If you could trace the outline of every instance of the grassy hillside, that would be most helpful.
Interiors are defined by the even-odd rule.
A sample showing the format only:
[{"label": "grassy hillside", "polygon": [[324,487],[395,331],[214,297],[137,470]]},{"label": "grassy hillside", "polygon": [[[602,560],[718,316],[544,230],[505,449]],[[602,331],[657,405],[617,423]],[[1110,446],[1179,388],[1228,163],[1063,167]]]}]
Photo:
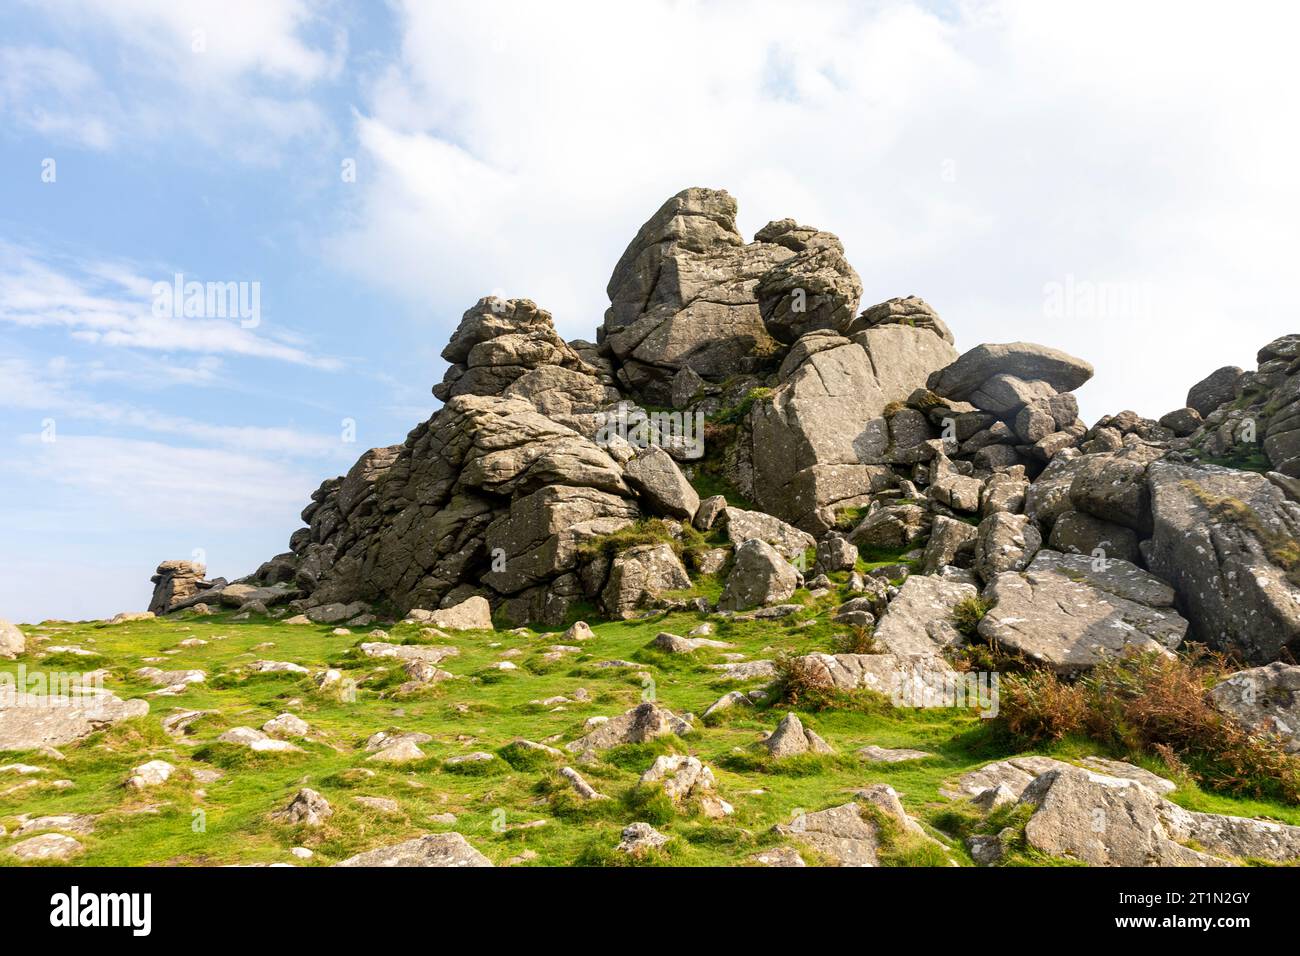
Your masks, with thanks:
[{"label": "grassy hillside", "polygon": [[[1015,752],[1005,737],[971,711],[894,709],[876,702],[799,714],[835,748],[836,756],[795,758],[774,766],[755,745],[785,713],[784,705],[734,708],[711,727],[697,717],[726,691],[762,685],[728,683],[707,667],[732,652],[751,660],[775,658],[783,652],[835,651],[839,630],[824,622],[838,596],[815,602],[800,591],[808,609],[779,621],[714,620],[717,638],[736,646],[676,657],[646,648],[660,630],[683,635],[706,617],[681,612],[628,623],[601,623],[579,652],[544,658],[561,636],[530,631],[462,632],[435,641],[461,650],[438,665],[457,677],[405,697],[395,694],[405,676],[395,662],[363,658],[354,647],[365,640],[422,643],[419,626],[398,623],[377,639],[364,627],[336,636],[330,627],[230,620],[225,615],[119,624],[50,622],[26,628],[29,655],[0,669],[110,670],[106,687],[124,698],[157,690],[131,674],[149,664],[166,669],[203,669],[208,679],[175,697],[152,697],[150,713],[60,749],[66,760],[38,752],[3,754],[0,764],[25,763],[45,768],[40,785],[11,790],[27,778],[0,771],[0,864],[16,862],[4,852],[25,815],[95,814],[94,832],[77,836],[87,850],[74,861],[86,865],[163,865],[291,862],[317,866],[426,832],[455,829],[497,864],[561,865],[623,861],[610,853],[626,823],[644,819],[675,839],[654,861],[682,865],[739,865],[758,849],[787,842],[769,831],[796,813],[845,803],[852,789],[883,781],[895,786],[911,814],[930,825],[948,820],[941,781]],[[620,715],[645,695],[674,711],[697,714],[693,734],[607,751],[592,765],[554,759],[508,746],[518,737],[558,747],[582,734],[587,717]],[[715,770],[719,794],[737,808],[733,817],[719,821],[676,814],[664,801],[638,794],[634,785],[657,753],[692,752]],[[228,727],[260,725],[285,711],[298,715],[312,727],[301,753],[257,753],[212,741]],[[375,732],[394,729],[432,734],[424,761],[395,767],[368,761],[362,744]],[[1300,822],[1298,808],[1213,795],[1185,782],[1171,798],[1191,808]],[[296,674],[245,675],[239,668],[256,660],[291,661],[317,672],[334,666],[359,683],[352,702],[318,690],[311,676]],[[269,818],[306,785],[326,796],[336,814],[320,829],[291,827]],[[122,786],[133,767],[158,758],[180,770],[165,785],[137,792]],[[931,751],[930,759],[890,766],[862,762],[853,752],[868,744]],[[569,762],[611,800],[585,805],[575,801],[557,770]],[[160,722],[176,708],[209,711],[182,741],[166,734]],[[456,767],[443,761],[476,751],[493,752],[497,759]],[[1055,749],[1064,756],[1096,753],[1095,745],[1066,741]],[[391,798],[398,808],[390,813],[356,802],[362,796]],[[94,653],[41,656],[49,646],[74,646]],[[555,695],[572,699],[580,687],[587,691],[587,702],[538,704]],[[940,857],[897,855],[894,863],[944,863]],[[936,831],[965,865],[970,861],[960,843]],[[205,784],[193,778],[194,771],[219,770],[221,779]],[[297,846],[314,850],[313,858],[298,861],[288,851]],[[597,667],[610,660],[632,661],[636,667]],[[492,666],[505,659],[518,667],[502,671]],[[192,637],[209,643],[180,649]]]}]

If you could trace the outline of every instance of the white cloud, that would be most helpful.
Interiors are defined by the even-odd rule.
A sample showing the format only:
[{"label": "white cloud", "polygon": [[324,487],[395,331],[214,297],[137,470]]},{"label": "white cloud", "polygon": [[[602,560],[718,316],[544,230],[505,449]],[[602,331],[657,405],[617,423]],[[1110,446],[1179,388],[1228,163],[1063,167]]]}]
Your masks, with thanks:
[{"label": "white cloud", "polygon": [[[1188,385],[1227,361],[1250,367],[1257,346],[1290,329],[1300,296],[1290,279],[1293,224],[1300,215],[1300,182],[1289,167],[1300,139],[1288,116],[1300,73],[1289,47],[1300,14],[1287,8],[1239,5],[1230,16],[1185,4],[1099,2],[1082,7],[1017,1],[958,4],[947,18],[906,3],[804,5],[793,18],[787,4],[665,2],[653,4],[404,3],[401,62],[378,74],[356,125],[363,152],[355,221],[328,245],[335,258],[356,273],[436,307],[440,337],[478,296],[496,288],[537,299],[571,336],[591,337],[607,302],[602,291],[613,264],[642,221],[668,196],[689,184],[725,187],[738,197],[745,232],[786,215],[838,232],[865,283],[864,303],[913,292],[929,299],[953,327],[960,347],[1022,338],[1060,347],[1093,361],[1099,374],[1079,395],[1088,419],[1129,406],[1153,416],[1180,405]],[[1055,315],[1048,306],[1053,283],[1079,290],[1118,291],[1146,307]]]},{"label": "white cloud", "polygon": [[[356,447],[342,441],[341,433],[331,435],[305,432],[286,427],[216,424],[119,401],[102,401],[75,387],[74,382],[95,378],[94,370],[62,359],[54,359],[41,368],[21,359],[0,358],[0,408],[29,410],[40,416],[39,422],[53,417],[57,427],[60,420],[94,423],[101,426],[176,436],[188,442],[214,445],[247,454],[263,454],[274,458],[307,457],[334,459],[346,468],[357,455]],[[34,417],[30,432],[35,433],[39,423]]]},{"label": "white cloud", "polygon": [[185,447],[148,440],[58,433],[51,443],[34,436],[20,437],[17,452],[6,456],[0,471],[20,471],[23,479],[75,492],[78,507],[91,507],[120,529],[123,519],[144,521],[149,529],[178,528],[199,531],[257,528],[270,524],[292,530],[293,520],[319,482],[321,477],[266,456],[218,448]]},{"label": "white cloud", "polygon": [[153,351],[235,355],[276,360],[323,369],[339,368],[338,360],[314,355],[293,343],[286,331],[274,335],[261,326],[245,328],[240,318],[178,317],[154,314],[154,283],[174,284],[174,272],[147,278],[118,263],[56,262],[40,259],[0,240],[0,321],[23,327],[62,329],[79,341],[109,347],[123,347]]},{"label": "white cloud", "polygon": [[[67,52],[59,49],[34,47],[0,47],[0,115],[8,115],[16,123],[52,139],[65,139],[93,149],[106,149],[112,144],[115,134],[113,117],[118,113],[118,106],[111,96],[103,93],[94,70]],[[86,109],[87,100],[95,101],[94,108]]]},{"label": "white cloud", "polygon": [[[313,152],[332,147],[338,138],[327,113],[311,94],[316,87],[336,81],[347,58],[347,34],[321,16],[320,4],[291,0],[121,0],[106,4],[84,0],[50,0],[40,6],[70,47],[0,47],[0,114],[46,137],[51,144],[67,142],[97,150],[185,143],[191,161],[214,154],[249,166],[277,166],[296,150]],[[103,40],[109,50],[100,73],[92,64]]]}]

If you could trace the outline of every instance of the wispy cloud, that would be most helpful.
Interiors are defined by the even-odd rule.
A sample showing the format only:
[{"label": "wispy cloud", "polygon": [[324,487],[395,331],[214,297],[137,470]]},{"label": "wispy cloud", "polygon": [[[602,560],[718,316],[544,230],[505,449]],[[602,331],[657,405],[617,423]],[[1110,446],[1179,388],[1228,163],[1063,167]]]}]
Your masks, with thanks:
[{"label": "wispy cloud", "polygon": [[[356,447],[342,441],[341,433],[332,435],[305,432],[295,428],[218,424],[118,401],[102,401],[71,384],[82,379],[83,368],[63,360],[53,360],[41,368],[21,359],[0,359],[0,408],[31,410],[44,418],[62,419],[178,437],[191,444],[217,445],[248,454],[259,454],[274,458],[297,457],[328,458],[350,463],[357,453]],[[39,423],[34,419],[31,431],[35,433]]]},{"label": "wispy cloud", "polygon": [[174,272],[148,278],[120,264],[90,261],[47,262],[0,241],[0,322],[31,328],[60,328],[79,341],[106,346],[169,352],[194,352],[212,355],[228,354],[282,361],[328,370],[340,367],[336,359],[313,355],[281,336],[274,337],[243,326],[238,318],[196,318],[154,314],[154,283],[172,284]]}]

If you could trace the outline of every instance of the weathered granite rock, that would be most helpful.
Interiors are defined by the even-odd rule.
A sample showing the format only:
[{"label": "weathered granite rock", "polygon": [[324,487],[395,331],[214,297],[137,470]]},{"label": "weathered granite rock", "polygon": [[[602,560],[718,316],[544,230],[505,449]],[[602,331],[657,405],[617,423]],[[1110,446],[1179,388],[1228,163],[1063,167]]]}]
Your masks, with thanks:
[{"label": "weathered granite rock", "polygon": [[842,332],[852,321],[861,296],[862,284],[857,274],[845,258],[843,246],[837,238],[827,233],[817,232],[805,238],[797,233],[808,228],[795,226],[788,220],[793,228],[777,233],[775,223],[765,228],[763,235],[767,241],[779,241],[795,249],[794,255],[777,264],[761,277],[754,288],[766,330],[777,341],[788,345],[812,330]]},{"label": "weathered granite rock", "polygon": [[1021,570],[1027,566],[1041,546],[1041,536],[1027,515],[1017,515],[1005,512],[995,512],[982,520],[977,530],[973,566],[975,572],[984,582],[990,582],[1004,572]]},{"label": "weathered granite rock", "polygon": [[616,848],[617,851],[636,857],[641,857],[662,847],[669,842],[669,838],[655,829],[649,824],[644,822],[634,822],[623,829],[620,841]]},{"label": "weathered granite rock", "polygon": [[938,515],[933,520],[931,532],[922,561],[922,574],[934,574],[942,567],[955,564],[960,559],[966,562],[973,560],[977,535],[977,528],[968,523],[954,518]]},{"label": "weathered granite rock", "polygon": [[716,780],[711,769],[694,756],[678,755],[657,756],[651,767],[644,772],[638,781],[640,786],[661,786],[669,798],[677,805],[692,805],[698,807],[703,814],[711,818],[720,818],[731,815],[734,811],[731,805],[716,795]]},{"label": "weathered granite rock", "polygon": [[874,634],[877,645],[885,652],[901,657],[930,656],[941,654],[944,649],[960,644],[964,639],[952,622],[953,608],[962,601],[978,597],[980,591],[974,586],[935,576],[912,575],[903,582],[896,596],[889,603],[877,625]]},{"label": "weathered granite rock", "polygon": [[488,867],[494,865],[485,856],[473,848],[461,834],[452,832],[425,835],[396,845],[374,849],[349,858],[335,865],[342,867]]},{"label": "weathered granite rock", "polygon": [[700,505],[699,497],[670,455],[658,446],[652,445],[640,451],[624,465],[625,479],[636,492],[648,512],[688,521],[693,518]]},{"label": "weathered granite rock", "polygon": [[565,748],[568,752],[580,754],[630,743],[644,743],[662,736],[687,734],[692,730],[690,721],[680,717],[653,701],[645,702],[618,716],[602,722],[584,736],[567,744]]},{"label": "weathered granite rock", "polygon": [[318,792],[309,788],[301,788],[285,808],[272,814],[272,819],[292,825],[300,825],[314,828],[322,826],[334,813],[333,809],[325,798]]},{"label": "weathered granite rock", "polygon": [[778,518],[758,511],[751,511],[733,507],[724,507],[717,520],[732,544],[738,546],[751,539],[759,540],[770,545],[787,561],[801,560],[807,550],[814,547],[815,541],[813,536],[790,525]]},{"label": "weathered granite rock", "polygon": [[1221,406],[1233,400],[1236,395],[1237,384],[1244,372],[1240,367],[1226,366],[1218,369],[1190,388],[1186,398],[1186,405],[1196,411],[1204,418]]},{"label": "weathered granite rock", "polygon": [[1056,551],[1086,555],[1096,555],[1103,558],[1116,558],[1129,562],[1139,561],[1138,539],[1136,533],[1130,528],[1100,519],[1082,512],[1070,511],[1060,515],[1053,525],[1047,544]]},{"label": "weathered granite rock", "polygon": [[724,191],[691,187],[671,198],[642,226],[617,263],[606,289],[611,302],[598,338],[615,356],[619,383],[648,400],[662,405],[671,400],[671,380],[681,368],[690,368],[706,380],[719,380],[744,368],[753,357],[776,347],[765,327],[753,287],[774,266],[796,254],[794,249],[759,236],[747,245],[735,227],[736,202]]},{"label": "weathered granite rock", "polygon": [[169,560],[159,564],[155,573],[151,580],[155,586],[148,610],[160,615],[176,609],[178,605],[187,599],[195,597],[200,592],[199,583],[203,581],[206,569],[202,563],[183,560]]},{"label": "weathered granite rock", "polygon": [[1233,717],[1252,732],[1279,737],[1286,749],[1292,752],[1300,752],[1300,666],[1276,662],[1264,666],[1238,671],[1214,687],[1209,695],[1215,707]]},{"label": "weathered granite rock", "polygon": [[1019,573],[1010,570],[994,576],[984,596],[995,603],[979,624],[979,635],[1066,674],[1087,670],[1106,657],[1130,651],[1168,653],[1182,643],[1188,623],[1170,608],[1150,608],[1055,571],[1040,568]]},{"label": "weathered granite rock", "polygon": [[59,696],[54,699],[15,693],[11,687],[0,685],[0,750],[32,750],[66,745],[119,722],[148,714],[149,703],[141,698],[123,700],[110,693],[84,695]]},{"label": "weathered granite rock", "polygon": [[802,576],[774,547],[756,538],[749,538],[736,548],[734,561],[718,605],[721,610],[741,611],[756,607],[777,604],[789,598],[799,586]]},{"label": "weathered granite rock", "polygon": [[812,730],[805,727],[794,713],[787,713],[774,730],[763,742],[770,756],[777,759],[809,753],[822,754],[830,754],[834,752],[828,743]]},{"label": "weathered granite rock", "polygon": [[988,380],[999,374],[1011,374],[1023,380],[1045,382],[1057,393],[1073,391],[1093,377],[1092,366],[1059,350],[1030,343],[1016,342],[1004,344],[982,344],[964,353],[955,361],[930,376],[926,384],[929,389],[941,397],[963,400],[968,398]]},{"label": "weathered granite rock", "polygon": [[1154,531],[1152,538],[1141,545],[1148,568],[1175,587],[1178,607],[1191,623],[1191,637],[1217,648],[1236,651],[1249,661],[1264,663],[1279,657],[1285,650],[1300,651],[1300,580],[1290,555],[1300,535],[1300,507],[1261,474],[1156,461],[1148,470]]},{"label": "weathered granite rock", "polygon": [[680,560],[668,544],[647,544],[629,548],[614,559],[601,597],[602,605],[611,617],[626,619],[633,617],[636,611],[665,591],[690,588],[690,579]]},{"label": "weathered granite rock", "polygon": [[768,511],[811,531],[828,530],[827,511],[863,503],[868,496],[894,483],[892,472],[885,466],[894,447],[885,413],[887,405],[903,402],[933,370],[951,362],[956,353],[948,343],[925,329],[888,324],[867,329],[848,338],[814,332],[800,340],[782,366],[781,382],[768,399],[754,403],[750,413],[755,500]]},{"label": "weathered granite rock", "polygon": [[0,659],[12,660],[26,652],[26,639],[24,634],[16,625],[4,620],[0,620]]},{"label": "weathered granite rock", "polygon": [[799,814],[788,824],[778,824],[774,831],[805,845],[839,866],[871,867],[877,865],[881,839],[876,824],[863,816],[861,806],[854,802],[816,812]]}]

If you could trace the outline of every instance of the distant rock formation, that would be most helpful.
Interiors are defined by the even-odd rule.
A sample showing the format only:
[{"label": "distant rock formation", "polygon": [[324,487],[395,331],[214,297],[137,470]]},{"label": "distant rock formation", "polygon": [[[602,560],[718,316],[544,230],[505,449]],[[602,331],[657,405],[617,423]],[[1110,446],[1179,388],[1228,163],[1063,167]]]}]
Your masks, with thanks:
[{"label": "distant rock formation", "polygon": [[[239,582],[203,581],[203,566],[176,560],[159,565],[150,609],[163,614],[206,603],[277,615],[281,604],[311,620],[344,621],[465,606],[469,598],[483,598],[499,621],[568,624],[579,604],[597,604],[607,617],[630,618],[650,607],[680,604],[701,572],[726,577],[722,613],[771,613],[816,571],[852,572],[859,555],[894,555],[893,577],[924,571],[943,587],[885,588],[841,609],[844,621],[873,621],[900,661],[922,653],[936,673],[951,674],[940,652],[968,638],[948,622],[960,594],[994,605],[977,630],[1067,674],[1085,670],[1103,656],[1138,647],[1166,654],[1195,639],[1260,665],[1300,651],[1300,334],[1283,336],[1260,350],[1256,371],[1222,367],[1189,389],[1187,404],[1155,421],[1124,410],[1087,427],[1072,393],[1094,374],[1090,363],[1047,346],[1021,342],[980,344],[959,354],[950,328],[927,302],[911,294],[859,309],[862,284],[835,236],[789,219],[767,224],[747,243],[735,228],[736,203],[726,192],[692,187],[671,198],[641,227],[615,266],[607,288],[610,304],[594,342],[561,340],[547,311],[527,299],[484,298],[466,312],[442,354],[450,366],[433,393],[446,404],[400,444],[366,451],[347,474],[321,483],[285,551]],[[839,655],[827,674],[893,681],[870,655]],[[689,536],[710,534],[707,558],[682,561]],[[700,499],[705,483],[727,494]]]}]

